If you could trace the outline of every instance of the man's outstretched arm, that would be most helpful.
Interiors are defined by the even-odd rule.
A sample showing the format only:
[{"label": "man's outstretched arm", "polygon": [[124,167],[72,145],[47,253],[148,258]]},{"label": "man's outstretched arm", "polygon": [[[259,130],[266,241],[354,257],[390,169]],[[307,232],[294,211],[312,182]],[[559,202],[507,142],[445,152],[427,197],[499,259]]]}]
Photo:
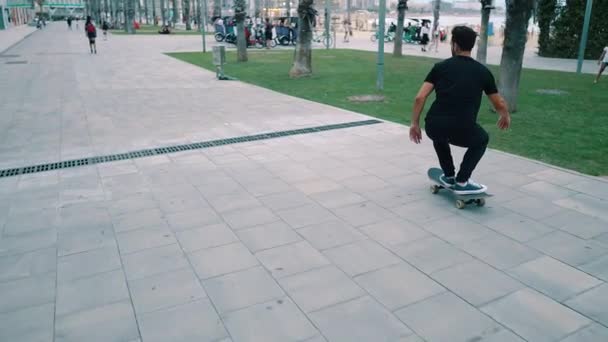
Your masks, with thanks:
[{"label": "man's outstretched arm", "polygon": [[499,115],[499,119],[497,125],[500,129],[504,130],[510,128],[510,115],[508,111],[508,107],[506,102],[502,96],[498,93],[495,93],[487,96],[495,109]]},{"label": "man's outstretched arm", "polygon": [[428,97],[434,89],[434,85],[429,82],[424,82],[415,98],[414,104],[412,112],[412,117],[410,129],[410,140],[418,144],[422,138],[421,130],[419,125],[420,121],[420,117],[425,105],[426,101]]}]

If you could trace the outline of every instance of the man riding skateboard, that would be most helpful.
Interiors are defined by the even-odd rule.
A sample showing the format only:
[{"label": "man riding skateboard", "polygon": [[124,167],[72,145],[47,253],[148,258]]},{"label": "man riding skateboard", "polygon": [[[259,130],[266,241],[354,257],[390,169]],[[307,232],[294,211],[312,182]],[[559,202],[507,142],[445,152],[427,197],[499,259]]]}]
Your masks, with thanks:
[{"label": "man riding skateboard", "polygon": [[[484,193],[487,189],[485,185],[474,183],[470,178],[473,171],[484,154],[489,141],[488,133],[476,122],[481,102],[482,92],[486,94],[499,115],[497,126],[503,130],[510,127],[510,117],[506,103],[498,92],[493,75],[485,66],[471,58],[471,51],[478,35],[471,28],[464,26],[457,26],[452,31],[451,49],[453,57],[436,64],[429,73],[415,98],[409,139],[418,144],[422,138],[419,122],[427,97],[435,90],[436,99],[427,113],[425,121],[425,131],[432,141],[444,174],[439,178],[442,184],[460,195]],[[449,144],[467,148],[458,174],[456,174]]]}]

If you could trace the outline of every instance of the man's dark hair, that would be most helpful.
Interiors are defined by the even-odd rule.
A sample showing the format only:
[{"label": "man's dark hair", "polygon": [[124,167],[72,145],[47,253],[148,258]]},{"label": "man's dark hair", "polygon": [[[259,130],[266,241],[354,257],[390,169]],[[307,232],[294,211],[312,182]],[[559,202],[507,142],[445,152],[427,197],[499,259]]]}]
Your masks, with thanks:
[{"label": "man's dark hair", "polygon": [[477,36],[475,31],[469,27],[465,26],[455,26],[452,31],[452,42],[456,43],[461,50],[466,51],[471,51],[474,47]]}]

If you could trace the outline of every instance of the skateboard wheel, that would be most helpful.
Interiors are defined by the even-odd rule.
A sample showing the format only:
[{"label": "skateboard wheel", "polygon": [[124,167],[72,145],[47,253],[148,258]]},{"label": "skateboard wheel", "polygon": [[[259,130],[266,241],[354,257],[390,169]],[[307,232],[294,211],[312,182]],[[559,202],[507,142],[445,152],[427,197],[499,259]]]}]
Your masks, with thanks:
[{"label": "skateboard wheel", "polygon": [[438,193],[439,191],[439,186],[435,185],[431,185],[430,188],[431,193],[434,194]]},{"label": "skateboard wheel", "polygon": [[476,202],[477,206],[482,207],[484,206],[486,202],[484,198],[480,198],[482,199],[477,199]]},{"label": "skateboard wheel", "polygon": [[465,208],[466,204],[465,201],[461,200],[457,200],[456,203],[456,208],[461,209]]}]

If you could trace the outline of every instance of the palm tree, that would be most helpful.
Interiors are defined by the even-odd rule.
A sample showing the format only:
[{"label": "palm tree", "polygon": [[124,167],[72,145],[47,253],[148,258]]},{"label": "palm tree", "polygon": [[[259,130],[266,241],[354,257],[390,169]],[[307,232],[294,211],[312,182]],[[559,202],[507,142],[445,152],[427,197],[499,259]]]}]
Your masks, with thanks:
[{"label": "palm tree", "polygon": [[183,0],[183,18],[186,24],[186,30],[192,30],[190,16],[190,0]]},{"label": "palm tree", "polygon": [[490,16],[490,12],[492,8],[491,4],[491,0],[481,0],[481,25],[479,39],[479,43],[477,51],[477,61],[483,64],[486,64],[487,54],[488,25]]},{"label": "palm tree", "polygon": [[162,22],[162,26],[165,26],[166,24],[166,5],[165,1],[169,1],[167,0],[160,0],[160,7]]},{"label": "palm tree", "polygon": [[506,0],[506,23],[504,31],[504,40],[500,68],[500,75],[499,88],[507,103],[510,112],[515,112],[517,109],[517,102],[518,90],[527,38],[527,32],[528,24],[532,14],[535,0]]},{"label": "palm tree", "polygon": [[178,9],[178,5],[177,0],[172,0],[172,8],[173,6],[172,15],[172,26],[175,27],[177,22],[178,22],[178,18],[179,14]]},{"label": "palm tree", "polygon": [[154,0],[152,0],[152,10],[153,22],[154,26],[156,26],[158,25],[156,11],[156,1]]},{"label": "palm tree", "polygon": [[433,39],[434,39],[435,33],[437,30],[439,22],[440,6],[441,0],[434,0],[433,13],[434,20],[433,24],[433,28],[431,32],[432,37],[430,38]]},{"label": "palm tree", "polygon": [[297,45],[296,46],[293,65],[289,73],[290,77],[295,78],[303,77],[312,75],[312,49],[311,45],[312,37],[312,24],[316,19],[317,12],[314,8],[314,0],[301,0],[298,6],[298,15],[299,19]]},{"label": "palm tree", "polygon": [[214,0],[213,7],[213,15],[214,17],[218,17],[221,16],[221,1],[223,0]]},{"label": "palm tree", "polygon": [[126,12],[125,23],[126,29],[129,34],[135,34],[135,32],[133,24],[135,17],[135,6],[134,1],[136,0],[125,0],[125,14]]},{"label": "palm tree", "polygon": [[402,55],[403,34],[404,26],[405,13],[407,9],[407,0],[399,0],[397,8],[398,12],[398,19],[395,39],[394,44],[394,48],[393,55],[397,57]]},{"label": "palm tree", "polygon": [[245,35],[244,24],[245,19],[246,15],[246,4],[245,0],[235,0],[234,5],[234,15],[237,25],[237,62],[245,62],[248,60],[247,53],[247,43]]}]

